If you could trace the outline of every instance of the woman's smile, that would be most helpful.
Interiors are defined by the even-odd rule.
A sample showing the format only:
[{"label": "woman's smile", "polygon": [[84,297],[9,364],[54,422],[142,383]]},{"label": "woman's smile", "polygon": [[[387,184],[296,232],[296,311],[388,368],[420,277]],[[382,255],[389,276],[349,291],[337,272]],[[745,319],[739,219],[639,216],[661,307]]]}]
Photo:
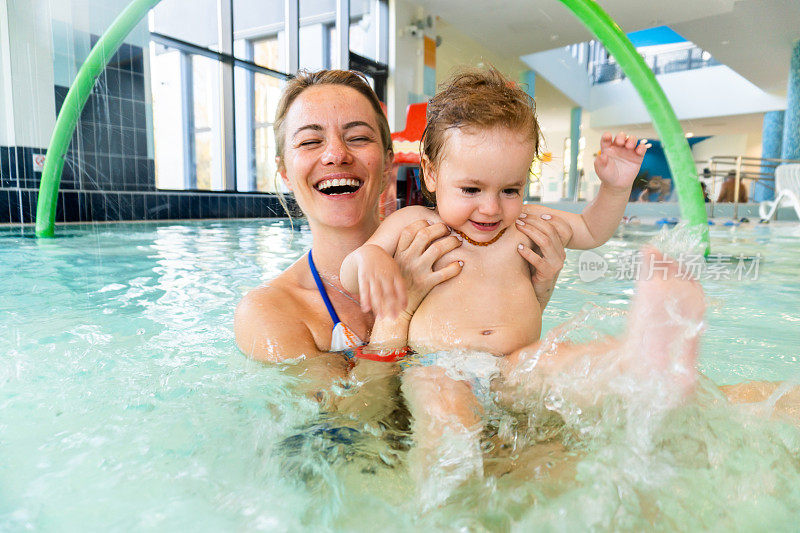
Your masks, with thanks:
[{"label": "woman's smile", "polygon": [[349,196],[354,194],[360,190],[363,184],[363,180],[349,173],[337,173],[328,175],[314,185],[315,189],[323,194],[330,196]]}]

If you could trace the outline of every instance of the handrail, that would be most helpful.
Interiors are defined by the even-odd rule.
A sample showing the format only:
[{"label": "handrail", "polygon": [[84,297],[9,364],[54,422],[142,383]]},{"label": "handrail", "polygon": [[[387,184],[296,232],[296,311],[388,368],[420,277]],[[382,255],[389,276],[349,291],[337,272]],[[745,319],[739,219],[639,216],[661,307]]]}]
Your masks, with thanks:
[{"label": "handrail", "polygon": [[[733,218],[738,219],[739,195],[742,179],[748,179],[755,183],[774,181],[774,169],[783,164],[800,163],[800,160],[773,158],[763,158],[751,156],[733,155],[722,155],[709,158],[708,163],[709,174],[699,173],[698,179],[708,178],[709,175],[712,179],[711,188],[712,195],[715,190],[718,176],[727,177],[732,169],[735,173],[734,200]],[[711,199],[710,216],[714,217],[714,209],[717,203],[715,194]],[[734,167],[718,171],[718,166],[725,166]],[[771,172],[762,172],[764,168],[773,170]]]}]

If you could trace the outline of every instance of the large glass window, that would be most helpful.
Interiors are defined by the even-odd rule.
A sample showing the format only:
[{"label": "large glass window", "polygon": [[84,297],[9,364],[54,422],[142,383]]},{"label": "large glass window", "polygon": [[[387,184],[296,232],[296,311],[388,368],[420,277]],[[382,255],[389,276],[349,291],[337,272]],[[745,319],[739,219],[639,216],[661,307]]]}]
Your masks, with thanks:
[{"label": "large glass window", "polygon": [[381,21],[381,3],[377,0],[350,0],[350,13],[349,46],[351,51],[363,57],[376,61],[385,61],[385,58],[380,57],[379,40]]},{"label": "large glass window", "polygon": [[[285,63],[284,0],[233,0],[234,49],[234,54],[237,58],[250,61],[260,66],[281,72],[285,71]],[[245,43],[258,43],[258,46],[250,47]]]},{"label": "large glass window", "polygon": [[[272,192],[283,186],[276,178],[274,123],[276,108],[288,69],[287,50],[297,49],[299,66],[313,71],[338,65],[337,0],[303,0],[297,4],[299,22],[298,43],[288,43],[285,25],[285,0],[164,0],[150,12],[149,27],[151,32],[150,75],[153,104],[157,188]],[[351,0],[348,26],[350,66],[367,74],[376,91],[383,95],[387,72],[385,61],[387,15],[385,0]]]}]

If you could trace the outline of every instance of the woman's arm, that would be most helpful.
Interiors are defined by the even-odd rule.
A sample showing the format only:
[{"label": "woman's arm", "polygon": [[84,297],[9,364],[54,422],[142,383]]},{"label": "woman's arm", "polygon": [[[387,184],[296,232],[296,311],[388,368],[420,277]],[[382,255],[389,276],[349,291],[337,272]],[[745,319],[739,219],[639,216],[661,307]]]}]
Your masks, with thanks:
[{"label": "woman's arm", "polygon": [[[420,230],[436,218],[433,212],[421,206],[412,206],[401,209],[387,217],[366,243],[348,255],[341,264],[340,279],[343,287],[350,292],[359,296],[362,309],[365,313],[372,310],[378,318],[386,316],[397,317],[407,304],[406,272],[402,272],[399,264],[394,257],[401,244],[408,247]],[[417,251],[418,257],[427,252],[426,248],[431,242],[425,239],[425,234],[421,234]],[[432,262],[427,267],[427,271],[431,272]],[[408,230],[414,224],[414,230]],[[417,303],[411,306],[416,309]],[[442,225],[445,231],[447,226]],[[424,291],[426,295],[429,288]]]}]

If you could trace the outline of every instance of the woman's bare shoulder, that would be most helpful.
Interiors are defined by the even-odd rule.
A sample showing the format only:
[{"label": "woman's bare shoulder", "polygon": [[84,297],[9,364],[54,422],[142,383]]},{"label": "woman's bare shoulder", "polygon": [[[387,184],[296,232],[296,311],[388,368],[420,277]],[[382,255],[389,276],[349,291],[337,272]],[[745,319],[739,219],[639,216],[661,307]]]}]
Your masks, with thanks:
[{"label": "woman's bare shoulder", "polygon": [[247,292],[237,306],[234,317],[234,327],[237,345],[248,356],[255,359],[274,361],[317,350],[311,332],[304,318],[308,316],[308,305],[300,295],[302,288],[291,268],[269,282]]}]

